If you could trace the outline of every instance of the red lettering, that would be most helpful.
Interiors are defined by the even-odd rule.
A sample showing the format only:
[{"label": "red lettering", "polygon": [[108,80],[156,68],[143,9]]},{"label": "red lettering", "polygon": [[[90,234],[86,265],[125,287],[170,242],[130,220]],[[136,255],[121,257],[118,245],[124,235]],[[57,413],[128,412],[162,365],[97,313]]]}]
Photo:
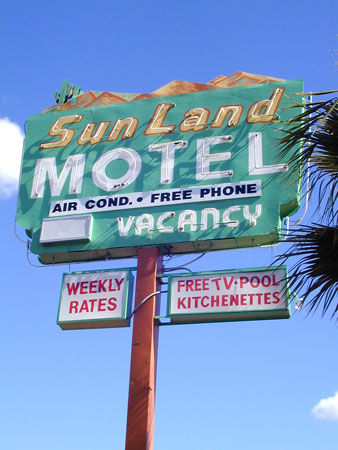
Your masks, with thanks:
[{"label": "red lettering", "polygon": [[206,278],[202,280],[202,289],[204,290],[208,290],[209,288],[209,279]]},{"label": "red lettering", "polygon": [[88,300],[91,305],[90,312],[93,312],[94,310],[94,306],[97,301],[97,299],[91,299],[89,300]]},{"label": "red lettering", "polygon": [[96,293],[97,291],[97,283],[99,282],[95,281],[90,281],[89,286],[89,293]]},{"label": "red lettering", "polygon": [[260,282],[260,281],[259,277],[255,276],[252,276],[250,280],[250,284],[252,288],[257,288],[259,286]]},{"label": "red lettering", "polygon": [[117,306],[115,302],[117,302],[117,299],[113,297],[108,299],[108,305],[110,305],[106,308],[110,311],[114,311],[115,310]]},{"label": "red lettering", "polygon": [[276,279],[276,277],[274,273],[272,276],[273,284],[271,285],[275,286],[279,286],[279,283]]},{"label": "red lettering", "polygon": [[234,277],[232,277],[231,276],[230,281],[228,284],[228,279],[227,277],[223,277],[223,279],[225,287],[227,290],[230,289],[232,284],[234,280]]},{"label": "red lettering", "polygon": [[258,302],[257,300],[258,305],[261,305],[261,299],[263,295],[262,293],[257,293],[256,295],[258,298]]},{"label": "red lettering", "polygon": [[240,288],[243,288],[245,284],[247,284],[249,281],[248,277],[244,276],[241,276],[240,279]]},{"label": "red lettering", "polygon": [[[78,313],[78,301],[71,301],[70,304],[69,313],[72,314],[74,312],[74,313]],[[74,308],[74,311],[73,310]]]},{"label": "red lettering", "polygon": [[109,285],[108,290],[109,292],[116,291],[116,288],[113,288],[113,281],[116,281],[112,279],[109,279]]},{"label": "red lettering", "polygon": [[279,303],[280,299],[279,297],[279,293],[277,292],[273,292],[272,296],[276,300],[271,303],[275,304]]},{"label": "red lettering", "polygon": [[87,294],[88,292],[88,282],[84,281],[86,282],[81,282],[80,285],[80,294]]},{"label": "red lettering", "polygon": [[196,291],[200,291],[201,289],[201,279],[196,279],[195,282],[195,289]]},{"label": "red lettering", "polygon": [[186,309],[187,307],[184,302],[185,302],[186,298],[187,297],[181,297],[183,298],[178,298],[177,305],[177,309]]},{"label": "red lettering", "polygon": [[185,284],[185,280],[178,280],[177,284],[178,292],[182,291],[181,290],[181,288],[183,288]]},{"label": "red lettering", "polygon": [[245,306],[247,305],[246,298],[246,294],[241,294],[241,306]]},{"label": "red lettering", "polygon": [[80,308],[79,313],[85,312],[89,312],[88,304],[87,300],[83,300],[83,301]]},{"label": "red lettering", "polygon": [[106,311],[106,304],[107,298],[100,298],[99,301],[98,306],[98,310],[99,312],[103,312]]},{"label": "red lettering", "polygon": [[271,304],[270,297],[271,297],[271,293],[264,293],[264,304]]},{"label": "red lettering", "polygon": [[239,298],[238,294],[234,295],[230,295],[230,306],[236,305],[237,307],[239,304]]},{"label": "red lettering", "polygon": [[69,295],[76,295],[79,287],[79,283],[70,283],[72,284],[67,283],[68,296]]},{"label": "red lettering", "polygon": [[[219,307],[219,296],[217,295],[215,296],[211,296],[211,307],[215,307],[213,306]],[[219,278],[218,280],[220,280]]]},{"label": "red lettering", "polygon": [[228,302],[227,304],[228,299],[228,295],[222,295],[222,306],[224,307],[228,306]]},{"label": "red lettering", "polygon": [[209,303],[203,303],[209,299],[208,296],[204,296],[203,298],[202,296],[201,302],[201,306],[205,308],[209,306]]},{"label": "red lettering", "polygon": [[192,300],[196,301],[195,302],[194,307],[197,308],[198,308],[198,302],[201,297],[199,296],[195,296],[197,297],[192,297]]},{"label": "red lettering", "polygon": [[[263,286],[265,287],[269,287],[271,284],[271,280],[270,276],[266,275],[263,276],[261,281]],[[263,280],[267,280],[266,282]]]},{"label": "red lettering", "polygon": [[217,290],[220,290],[219,281],[222,279],[220,278],[215,278],[210,280],[216,285]]},{"label": "red lettering", "polygon": [[189,291],[189,290],[193,291],[193,288],[194,280],[187,280],[186,283],[186,290]]},{"label": "red lettering", "polygon": [[246,294],[250,297],[249,298],[250,305],[253,305],[253,298],[255,294],[248,293],[250,294]]},{"label": "red lettering", "polygon": [[124,277],[122,277],[121,280],[115,279],[118,289],[116,290],[120,291],[122,283],[123,283],[124,279]]},{"label": "red lettering", "polygon": [[99,280],[98,292],[106,292],[105,284],[107,281],[107,279],[103,280]]}]

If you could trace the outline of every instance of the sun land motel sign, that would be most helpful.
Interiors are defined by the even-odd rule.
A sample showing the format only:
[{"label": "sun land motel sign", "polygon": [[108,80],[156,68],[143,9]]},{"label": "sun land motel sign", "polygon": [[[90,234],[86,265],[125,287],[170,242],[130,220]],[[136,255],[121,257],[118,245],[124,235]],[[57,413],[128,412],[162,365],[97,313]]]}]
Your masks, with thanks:
[{"label": "sun land motel sign", "polygon": [[157,246],[173,253],[200,252],[272,244],[280,241],[282,218],[293,214],[299,206],[299,181],[286,176],[287,162],[278,160],[277,143],[281,136],[279,120],[288,120],[293,113],[284,109],[302,88],[301,81],[286,81],[252,86],[220,89],[163,97],[158,97],[103,106],[50,112],[30,117],[27,123],[18,205],[17,220],[31,238],[31,251],[37,254],[43,264],[136,256],[138,247]]},{"label": "sun land motel sign", "polygon": [[[31,239],[30,248],[43,264],[69,263],[139,256],[134,309],[131,313],[133,278],[131,270],[107,270],[64,274],[57,322],[64,329],[128,326],[135,312],[131,364],[126,449],[152,448],[153,410],[148,408],[140,415],[139,404],[144,401],[154,405],[156,358],[156,305],[155,294],[160,267],[159,254],[204,252],[275,244],[280,241],[283,219],[297,211],[300,203],[300,186],[297,174],[290,174],[287,160],[278,158],[278,142],[281,138],[280,122],[289,120],[295,112],[287,108],[302,89],[302,81],[296,80],[271,82],[247,86],[220,88],[216,84],[200,85],[191,83],[193,89],[187,93],[160,96],[161,89],[154,95],[134,96],[130,94],[110,95],[116,103],[84,105],[81,98],[59,107],[51,107],[43,114],[30,117],[27,122],[17,213],[17,220]],[[167,319],[173,324],[213,321],[242,320],[289,317],[287,278],[285,267],[266,269],[262,268],[169,276]],[[150,386],[147,390],[137,390],[144,385]]]}]

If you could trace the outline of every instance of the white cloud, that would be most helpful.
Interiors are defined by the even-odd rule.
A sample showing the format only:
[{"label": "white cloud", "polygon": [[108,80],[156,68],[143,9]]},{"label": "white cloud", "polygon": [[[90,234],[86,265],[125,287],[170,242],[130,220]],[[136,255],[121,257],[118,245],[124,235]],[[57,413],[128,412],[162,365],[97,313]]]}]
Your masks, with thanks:
[{"label": "white cloud", "polygon": [[338,421],[338,392],[336,392],[334,396],[324,399],[320,400],[318,404],[313,407],[311,414],[317,419],[331,421]]},{"label": "white cloud", "polygon": [[0,118],[0,198],[9,197],[16,193],[19,179],[21,158],[24,135],[20,127],[16,124],[12,122],[7,118]]}]

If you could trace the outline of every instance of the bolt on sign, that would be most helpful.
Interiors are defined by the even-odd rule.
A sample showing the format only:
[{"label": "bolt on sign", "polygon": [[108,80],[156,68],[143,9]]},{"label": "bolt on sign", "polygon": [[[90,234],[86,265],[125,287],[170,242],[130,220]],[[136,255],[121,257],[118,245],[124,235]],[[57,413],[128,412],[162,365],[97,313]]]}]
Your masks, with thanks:
[{"label": "bolt on sign", "polygon": [[191,323],[225,321],[290,318],[289,297],[286,266],[268,268],[260,268],[229,271],[205,272],[184,275],[169,275],[169,287],[167,316],[171,318],[171,323]]},{"label": "bolt on sign", "polygon": [[130,270],[103,270],[99,271],[92,271],[68,273],[64,274],[63,277],[57,323],[63,330],[76,329],[119,327],[128,327],[130,323],[129,317],[131,304],[133,280],[133,276]]},{"label": "bolt on sign", "polygon": [[280,240],[283,218],[292,214],[299,208],[300,188],[297,176],[289,176],[287,160],[279,160],[278,141],[282,137],[279,120],[289,120],[295,112],[285,109],[302,89],[302,81],[294,80],[231,88],[215,89],[185,94],[128,101],[102,106],[54,111],[30,117],[27,123],[17,214],[17,220],[31,238],[31,251],[39,256],[43,264],[136,256],[138,247],[155,246],[170,248],[171,253],[197,252],[274,244]]}]

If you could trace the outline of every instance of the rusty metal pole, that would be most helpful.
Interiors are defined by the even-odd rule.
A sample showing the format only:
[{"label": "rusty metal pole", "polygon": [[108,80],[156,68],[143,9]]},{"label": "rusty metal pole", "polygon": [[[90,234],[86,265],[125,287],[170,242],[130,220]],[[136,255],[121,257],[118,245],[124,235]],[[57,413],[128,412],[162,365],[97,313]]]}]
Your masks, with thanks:
[{"label": "rusty metal pole", "polygon": [[[160,302],[160,295],[153,295],[147,300],[135,311],[134,316],[130,373],[126,441],[125,450],[153,450],[154,415],[157,357],[158,339],[158,327],[155,323],[155,315],[159,314]],[[162,255],[157,247],[139,249],[138,254],[137,274],[135,300],[135,309],[149,295],[159,290],[157,274],[162,272]]]}]

